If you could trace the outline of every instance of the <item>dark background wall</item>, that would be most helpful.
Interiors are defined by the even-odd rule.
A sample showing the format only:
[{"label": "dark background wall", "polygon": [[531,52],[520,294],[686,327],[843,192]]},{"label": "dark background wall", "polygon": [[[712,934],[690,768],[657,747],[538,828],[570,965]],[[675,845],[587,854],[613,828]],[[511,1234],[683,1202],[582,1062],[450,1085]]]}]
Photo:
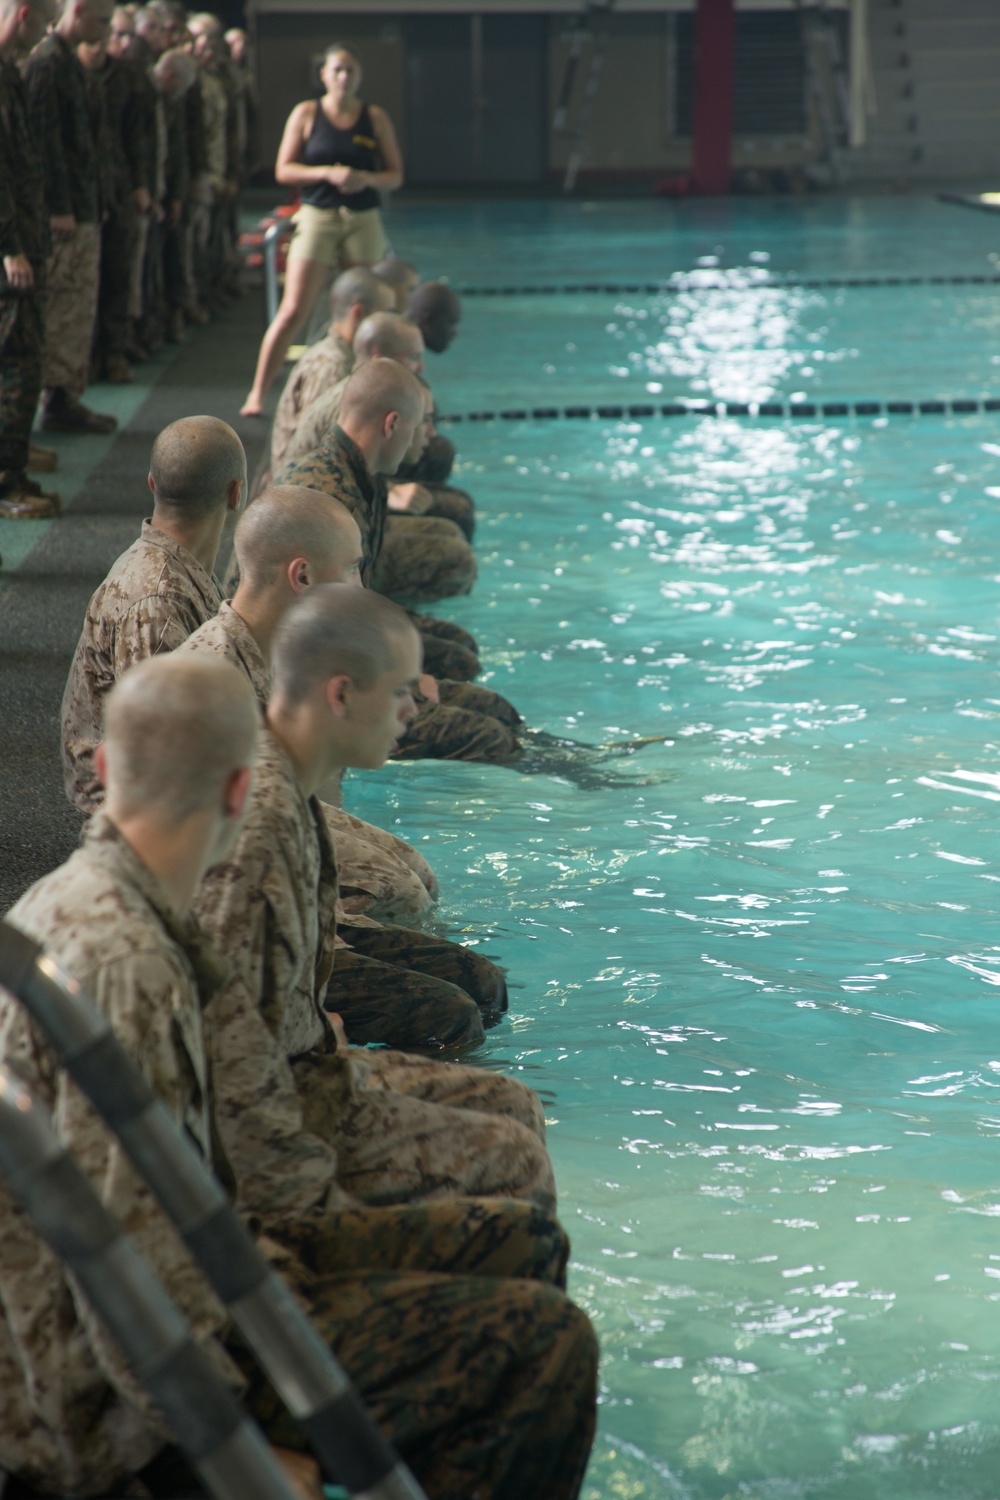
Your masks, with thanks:
[{"label": "dark background wall", "polygon": [[[315,57],[338,35],[357,47],[367,67],[366,95],[389,110],[402,136],[410,185],[511,184],[526,187],[559,179],[570,155],[597,36],[607,35],[600,78],[583,154],[583,177],[639,180],[683,172],[689,164],[694,45],[692,5],[666,0],[662,9],[628,10],[626,0],[611,12],[592,15],[564,132],[552,129],[574,26],[573,11],[553,12],[529,1],[500,15],[461,11],[401,13],[408,0],[355,0],[357,9],[334,13],[260,9],[296,0],[246,0],[256,35],[262,102],[262,164],[272,164],[285,117],[294,103],[315,93]],[[868,0],[865,144],[848,149],[844,130],[849,92],[849,24],[843,6],[763,0],[737,0],[736,121],[733,162],[745,185],[755,173],[766,188],[775,167],[835,185],[866,181],[899,187],[931,181],[1000,186],[1000,0]],[[396,5],[397,14],[377,13],[381,3]]]},{"label": "dark background wall", "polygon": [[[597,19],[584,43],[565,132],[553,132],[552,124],[567,65],[573,16],[541,13],[377,15],[361,10],[333,15],[262,11],[255,20],[262,105],[262,162],[273,162],[285,117],[296,102],[316,93],[316,62],[329,42],[340,38],[358,50],[365,67],[364,95],[387,108],[399,131],[410,185],[499,184],[539,185],[563,171],[570,152],[598,35],[607,34],[600,77],[586,143],[583,171],[601,175],[653,175],[686,167],[690,158],[690,74],[693,63],[691,15],[661,12],[614,13]],[[737,43],[742,92],[736,162],[808,162],[815,154],[797,12],[777,13],[764,11],[741,13]]]}]

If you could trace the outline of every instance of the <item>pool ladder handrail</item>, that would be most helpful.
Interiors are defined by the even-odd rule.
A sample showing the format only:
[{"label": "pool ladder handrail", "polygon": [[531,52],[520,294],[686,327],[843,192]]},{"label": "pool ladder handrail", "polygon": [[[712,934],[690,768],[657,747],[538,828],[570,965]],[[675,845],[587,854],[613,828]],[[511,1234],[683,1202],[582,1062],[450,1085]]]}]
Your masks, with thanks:
[{"label": "pool ladder handrail", "polygon": [[160,1411],[178,1445],[216,1500],[295,1500],[295,1493],[268,1443],[216,1371],[205,1349],[195,1341],[191,1328],[134,1242],[101,1201],[91,1182],[57,1136],[49,1117],[24,1083],[5,1066],[0,1066],[0,1175],[42,1238],[71,1272],[118,1345],[133,1373]]}]

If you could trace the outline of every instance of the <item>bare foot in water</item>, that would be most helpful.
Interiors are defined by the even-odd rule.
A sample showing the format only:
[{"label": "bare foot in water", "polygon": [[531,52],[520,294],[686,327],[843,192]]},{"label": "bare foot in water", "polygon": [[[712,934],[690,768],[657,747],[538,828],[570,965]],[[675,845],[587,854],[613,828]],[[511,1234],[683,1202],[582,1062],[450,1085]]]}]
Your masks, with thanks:
[{"label": "bare foot in water", "polygon": [[240,415],[246,417],[259,417],[264,415],[261,404],[252,398],[248,397],[245,403],[240,409]]}]

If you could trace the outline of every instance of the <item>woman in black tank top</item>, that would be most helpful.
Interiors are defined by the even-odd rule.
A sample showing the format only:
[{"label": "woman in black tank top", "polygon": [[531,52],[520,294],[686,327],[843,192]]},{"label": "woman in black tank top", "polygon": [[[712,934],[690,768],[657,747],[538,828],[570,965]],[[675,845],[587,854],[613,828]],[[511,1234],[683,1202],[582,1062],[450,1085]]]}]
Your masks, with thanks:
[{"label": "woman in black tank top", "polygon": [[320,76],[325,92],[320,100],[298,104],[287,120],[275,167],[276,180],[300,189],[303,206],[296,216],[297,230],[289,250],[283,300],[261,343],[254,382],[240,414],[260,416],[266,394],[281,367],[292,339],[309,317],[331,266],[343,271],[355,264],[374,264],[386,249],[379,213],[380,192],[394,190],[403,183],[403,163],[392,123],[384,109],[364,103],[358,92],[363,72],[357,59],[344,45],[336,44],[327,50]]}]

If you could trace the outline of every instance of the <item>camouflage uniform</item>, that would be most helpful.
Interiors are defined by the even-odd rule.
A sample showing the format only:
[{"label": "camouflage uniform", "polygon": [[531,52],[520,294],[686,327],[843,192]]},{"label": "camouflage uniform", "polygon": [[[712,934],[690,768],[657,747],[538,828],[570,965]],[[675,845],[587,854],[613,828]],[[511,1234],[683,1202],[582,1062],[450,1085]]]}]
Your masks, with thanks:
[{"label": "camouflage uniform", "polygon": [[428,1062],[391,1051],[337,1051],[322,1005],[340,1009],[341,997],[334,968],[336,869],[324,818],[315,799],[305,799],[289,760],[272,735],[263,734],[248,811],[237,843],[227,860],[208,873],[194,904],[203,928],[231,963],[230,977],[205,1018],[216,1079],[219,1132],[241,1185],[242,1205],[248,1211],[295,1215],[314,1205],[337,1206],[345,1192],[374,1205],[468,1195],[519,1197],[550,1207],[555,1202],[551,1165],[540,1139],[545,1127],[538,1097],[518,1082],[459,1065]]},{"label": "camouflage uniform", "polygon": [[22,68],[31,116],[42,149],[43,175],[47,211],[50,216],[72,215],[77,222],[73,237],[54,244],[48,266],[48,292],[43,384],[46,390],[61,389],[76,399],[86,390],[97,303],[100,254],[100,211],[98,197],[98,161],[89,118],[84,70],[73,51],[58,33],[52,32],[33,51]]},{"label": "camouflage uniform", "polygon": [[401,482],[417,482],[429,485],[445,485],[451,473],[456,455],[455,447],[447,437],[437,431],[429,440],[419,459],[413,463],[402,465],[396,476]]},{"label": "camouflage uniform", "polygon": [[[298,1294],[372,1406],[373,1413],[432,1495],[449,1499],[505,1494],[514,1477],[533,1494],[572,1498],[578,1488],[592,1437],[596,1351],[589,1323],[561,1292],[569,1246],[556,1221],[528,1203],[482,1198],[374,1209],[348,1205],[338,1213],[306,1212],[298,1219],[265,1218],[261,1247]],[[103,815],[97,815],[71,861],[36,885],[10,914],[15,924],[35,937],[95,996],[134,1060],[210,1161],[209,1085],[199,1029],[200,1015],[223,973],[216,955],[171,910],[158,883]],[[4,1192],[0,1194],[4,1231],[0,1245],[0,1468],[49,1492],[93,1492],[119,1486],[164,1445],[163,1428],[84,1300]],[[0,1054],[59,1118],[60,1133],[144,1250],[230,1382],[237,1372],[213,1338],[226,1318],[178,1238],[105,1130],[63,1074],[14,1001],[0,995]],[[248,1379],[244,1398],[273,1441],[301,1448],[303,1438],[229,1326],[226,1347]]]},{"label": "camouflage uniform", "polygon": [[[324,802],[323,810],[336,847],[340,893],[340,908],[345,916],[362,914],[387,920],[405,920],[424,916],[432,906],[436,880],[428,863],[407,843]],[[245,672],[261,705],[266,706],[271,690],[271,675],[256,640],[227,600],[216,615],[198,629],[180,649],[213,653]]]},{"label": "camouflage uniform", "polygon": [[[45,277],[48,248],[48,223],[44,200],[41,156],[29,122],[27,96],[16,66],[0,58],[0,471],[18,475],[26,469],[30,433],[41,387],[44,338]],[[35,275],[32,290],[18,291],[9,285],[1,263],[4,257],[25,254]]]},{"label": "camouflage uniform", "polygon": [[168,313],[181,313],[187,297],[186,270],[186,238],[191,208],[191,182],[186,95],[173,98],[158,97],[158,107],[162,112],[164,140],[163,182],[158,197],[164,211],[164,220],[155,237],[160,242],[162,263],[162,299]]},{"label": "camouflage uniform", "polygon": [[229,58],[221,58],[215,68],[226,92],[226,179],[231,191],[219,206],[218,237],[221,259],[222,291],[235,290],[238,285],[240,261],[236,248],[239,236],[240,201],[239,194],[244,175],[246,134],[242,72]]},{"label": "camouflage uniform", "polygon": [[[474,538],[476,515],[475,502],[468,492],[455,486],[419,480],[431,494],[432,500],[425,514],[450,520],[458,526],[468,542],[472,542]],[[395,477],[397,482],[407,482],[403,474],[398,470]]]},{"label": "camouflage uniform", "polygon": [[184,217],[184,245],[185,309],[191,309],[200,303],[200,288],[196,274],[194,246],[201,214],[201,203],[194,198],[195,191],[202,192],[201,181],[208,168],[206,125],[201,88],[196,85],[187,89],[181,99],[185,120],[185,141],[190,194]]},{"label": "camouflage uniform", "polygon": [[[129,110],[128,140],[126,144],[133,187],[146,187],[153,205],[158,199],[160,108],[160,94],[151,72],[155,57],[141,37],[133,36],[124,60],[132,70],[134,94]],[[158,250],[162,250],[164,226],[158,225],[152,207],[149,213],[137,215],[136,242],[129,274],[128,305],[130,332],[134,335],[145,309],[145,265],[147,252],[154,234]]]},{"label": "camouflage uniform", "polygon": [[[419,515],[389,514],[374,570],[372,586],[388,596],[423,602],[470,592],[477,575],[476,559],[460,527],[447,517],[430,514]],[[313,401],[302,409],[296,427],[285,443],[282,468],[304,459],[322,446],[336,425],[347,378],[327,389],[323,388]],[[385,480],[375,482],[384,489]]]},{"label": "camouflage uniform", "polygon": [[288,434],[283,450],[282,458],[286,464],[305,456],[322,444],[338,421],[343,394],[350,374],[345,374],[340,380],[330,385],[321,385],[310,401],[301,403],[297,420],[293,430]]},{"label": "camouflage uniform", "polygon": [[345,379],[354,367],[353,348],[331,328],[325,337],[310,346],[295,364],[282,391],[275,414],[271,437],[270,456],[271,469],[275,471],[287,455],[287,447],[298,426],[300,417],[323,391]]},{"label": "camouflage uniform", "polygon": [[362,546],[362,582],[370,587],[373,567],[381,549],[387,511],[386,487],[370,474],[365,459],[355,443],[339,426],[335,426],[316,449],[297,461],[283,463],[272,477],[272,483],[304,486],[333,496],[348,508],[359,526]]},{"label": "camouflage uniform", "polygon": [[202,198],[195,208],[193,230],[193,261],[202,301],[213,302],[220,292],[224,255],[222,232],[225,209],[225,190],[228,159],[227,144],[227,123],[228,103],[225,85],[214,69],[201,68],[195,88],[200,89],[205,133],[205,169],[201,176]]},{"label": "camouflage uniform", "polygon": [[477,642],[471,634],[455,624],[413,611],[408,611],[411,621],[422,636],[424,669],[436,677],[450,679],[461,682],[473,680],[481,670]]},{"label": "camouflage uniform", "polygon": [[[291,1279],[308,1301],[317,1324],[337,1352],[383,1431],[390,1437],[431,1500],[571,1500],[579,1494],[593,1439],[596,1396],[596,1350],[593,1332],[585,1316],[555,1288],[524,1280],[497,1281],[470,1275],[371,1274],[363,1278],[325,1274],[321,1268],[309,1278],[304,1267]],[[303,1448],[303,1438],[255,1367],[230,1342],[230,1349],[248,1376],[247,1404],[273,1441],[290,1448]],[[386,1349],[393,1350],[395,1380],[386,1382]]]},{"label": "camouflage uniform", "polygon": [[524,722],[515,708],[499,694],[478,684],[438,680],[439,703],[434,704],[417,693],[418,715],[398,742],[391,758],[401,760],[434,759],[498,762],[514,759],[522,752],[517,730]]},{"label": "camouflage uniform", "polygon": [[[381,550],[386,520],[386,496],[384,483],[371,476],[359,448],[337,425],[319,447],[301,459],[284,465],[275,478],[276,483],[301,485],[338,498],[350,510],[358,524],[362,542],[362,579],[368,587]],[[519,753],[519,744],[512,728],[521,722],[514,708],[496,695],[512,722],[506,723],[478,711],[480,689],[460,682],[451,703],[424,704],[392,758],[431,758],[486,760],[507,759]]]},{"label": "camouflage uniform", "polygon": [[146,186],[149,173],[144,96],[136,65],[124,59],[108,58],[101,69],[88,75],[88,85],[100,93],[103,108],[109,183],[101,234],[101,260],[95,352],[99,369],[109,361],[124,360],[129,339],[129,308],[132,270],[139,241],[139,218],[132,192]]},{"label": "camouflage uniform", "polygon": [[426,514],[445,517],[456,522],[469,542],[473,540],[476,515],[475,503],[469,493],[447,483],[455,458],[455,447],[443,434],[435,432],[426,445],[419,459],[412,463],[403,463],[396,472],[395,478],[398,483],[415,482],[423,485],[432,493],[433,501]]},{"label": "camouflage uniform", "polygon": [[[63,966],[88,989],[174,1118],[210,1161],[209,1091],[201,1033],[201,1012],[225,971],[170,909],[162,888],[108,821],[100,815],[89,828],[86,845],[23,896],[8,916],[14,925],[46,945]],[[167,1439],[162,1424],[124,1365],[120,1353],[57,1260],[0,1186],[0,1307],[0,1467],[50,1491],[94,1494],[147,1463]],[[122,1149],[71,1084],[17,1002],[0,990],[0,1057],[27,1083],[40,1103],[55,1115],[61,1137],[191,1320],[199,1340],[210,1345],[226,1316],[191,1262],[179,1238],[133,1170]],[[235,1382],[236,1374],[215,1345],[219,1361]]]},{"label": "camouflage uniform", "polygon": [[140,538],[117,561],[89,603],[62,700],[62,746],[64,778],[68,799],[87,815],[103,802],[103,790],[93,768],[93,752],[103,736],[103,699],[120,675],[134,662],[174,649],[217,611],[222,601],[217,583],[190,552],[144,520]]},{"label": "camouflage uniform", "polygon": [[379,592],[398,601],[425,603],[470,593],[479,574],[475,554],[456,523],[444,517],[391,513],[387,518],[383,543],[373,574],[373,586]]}]

